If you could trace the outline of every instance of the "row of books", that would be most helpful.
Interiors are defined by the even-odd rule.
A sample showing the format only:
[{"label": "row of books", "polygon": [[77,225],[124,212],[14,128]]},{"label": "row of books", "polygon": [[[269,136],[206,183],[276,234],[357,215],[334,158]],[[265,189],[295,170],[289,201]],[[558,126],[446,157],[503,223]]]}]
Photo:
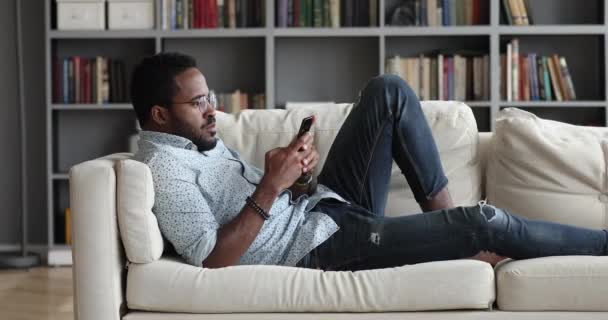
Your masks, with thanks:
[{"label": "row of books", "polygon": [[192,29],[213,28],[234,28],[257,27],[264,26],[265,8],[265,0],[162,0],[161,9],[162,30]]},{"label": "row of books", "polygon": [[439,54],[433,57],[425,56],[406,58],[396,56],[386,59],[386,73],[395,74],[405,79],[421,100],[448,100],[471,101],[488,100],[490,95],[489,76],[489,56],[470,53],[461,54]]},{"label": "row of books", "polygon": [[128,101],[127,84],[125,78],[125,65],[123,61],[100,56],[91,58],[76,56],[62,58],[54,58],[53,69],[53,99],[54,103],[72,104],[76,103],[81,104],[89,104],[94,103],[98,104],[109,103],[118,103]]},{"label": "row of books", "polygon": [[531,9],[529,4],[529,0],[502,0],[503,11],[506,22],[510,25],[533,25],[532,14]]},{"label": "row of books", "polygon": [[489,0],[405,0],[399,2],[399,4],[389,9],[390,14],[387,18],[387,25],[400,26],[443,26],[466,25],[477,25],[489,23]]},{"label": "row of books", "polygon": [[265,94],[251,94],[238,90],[234,91],[236,92],[230,93],[215,93],[218,100],[218,110],[228,113],[237,113],[244,109],[266,109],[266,101]]},{"label": "row of books", "polygon": [[519,43],[518,39],[513,39],[507,46],[507,53],[501,56],[502,70],[507,70],[501,74],[502,80],[501,85],[502,96],[508,101],[549,101],[553,100],[562,101],[576,100],[576,93],[570,72],[567,63],[566,58],[555,54],[550,56],[541,56],[533,53],[525,55],[519,52]]},{"label": "row of books", "polygon": [[367,26],[378,26],[378,0],[277,0],[275,5],[277,21],[276,25],[279,27],[344,27]]}]

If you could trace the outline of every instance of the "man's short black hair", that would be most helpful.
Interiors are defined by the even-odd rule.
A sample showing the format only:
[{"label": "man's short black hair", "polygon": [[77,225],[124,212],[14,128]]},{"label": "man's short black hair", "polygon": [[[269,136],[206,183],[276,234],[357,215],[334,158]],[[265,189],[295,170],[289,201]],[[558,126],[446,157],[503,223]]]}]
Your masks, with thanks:
[{"label": "man's short black hair", "polygon": [[177,93],[178,89],[175,82],[175,77],[188,69],[196,67],[196,60],[192,57],[184,54],[176,53],[160,53],[152,56],[144,58],[136,67],[133,73],[130,90],[131,94],[131,100],[141,127],[149,120],[151,108],[155,105],[170,107],[173,98]]}]

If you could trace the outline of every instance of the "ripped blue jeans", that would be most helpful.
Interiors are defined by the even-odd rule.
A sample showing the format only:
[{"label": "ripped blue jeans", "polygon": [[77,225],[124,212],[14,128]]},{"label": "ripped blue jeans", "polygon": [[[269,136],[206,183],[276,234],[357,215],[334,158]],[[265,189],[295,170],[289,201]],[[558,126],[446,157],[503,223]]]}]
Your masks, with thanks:
[{"label": "ripped blue jeans", "polygon": [[390,267],[423,262],[464,258],[472,256],[483,250],[491,251],[503,256],[520,259],[557,255],[606,255],[607,233],[603,230],[593,230],[545,222],[528,220],[482,202],[475,206],[459,207],[395,218],[384,217],[393,158],[407,180],[418,202],[431,198],[448,184],[432,134],[415,94],[401,78],[389,75],[375,77],[364,88],[356,105],[349,115],[333,143],[318,181],[329,187],[348,200],[350,205],[330,199],[323,199],[313,210],[326,213],[338,224],[340,230],[298,262],[297,266],[327,270],[360,270]]}]

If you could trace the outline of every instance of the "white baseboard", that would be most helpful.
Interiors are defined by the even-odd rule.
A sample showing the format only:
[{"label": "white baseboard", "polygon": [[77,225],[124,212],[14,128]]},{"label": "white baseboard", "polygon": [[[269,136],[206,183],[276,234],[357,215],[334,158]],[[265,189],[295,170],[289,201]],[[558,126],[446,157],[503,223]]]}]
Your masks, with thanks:
[{"label": "white baseboard", "polygon": [[48,253],[47,257],[48,261],[48,265],[53,266],[72,266],[72,252],[70,248],[65,248],[57,249],[59,248],[54,248],[49,250],[48,249]]}]

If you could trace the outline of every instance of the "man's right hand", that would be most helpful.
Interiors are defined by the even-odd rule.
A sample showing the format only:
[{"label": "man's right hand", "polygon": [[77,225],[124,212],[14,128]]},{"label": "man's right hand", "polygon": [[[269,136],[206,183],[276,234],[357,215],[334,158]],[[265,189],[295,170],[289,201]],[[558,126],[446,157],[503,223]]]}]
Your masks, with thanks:
[{"label": "man's right hand", "polygon": [[313,139],[312,134],[307,133],[291,142],[287,147],[276,148],[267,152],[265,156],[265,172],[260,185],[270,188],[274,192],[279,193],[288,188],[302,175],[304,167],[303,161],[309,157],[314,150],[312,146]]}]

